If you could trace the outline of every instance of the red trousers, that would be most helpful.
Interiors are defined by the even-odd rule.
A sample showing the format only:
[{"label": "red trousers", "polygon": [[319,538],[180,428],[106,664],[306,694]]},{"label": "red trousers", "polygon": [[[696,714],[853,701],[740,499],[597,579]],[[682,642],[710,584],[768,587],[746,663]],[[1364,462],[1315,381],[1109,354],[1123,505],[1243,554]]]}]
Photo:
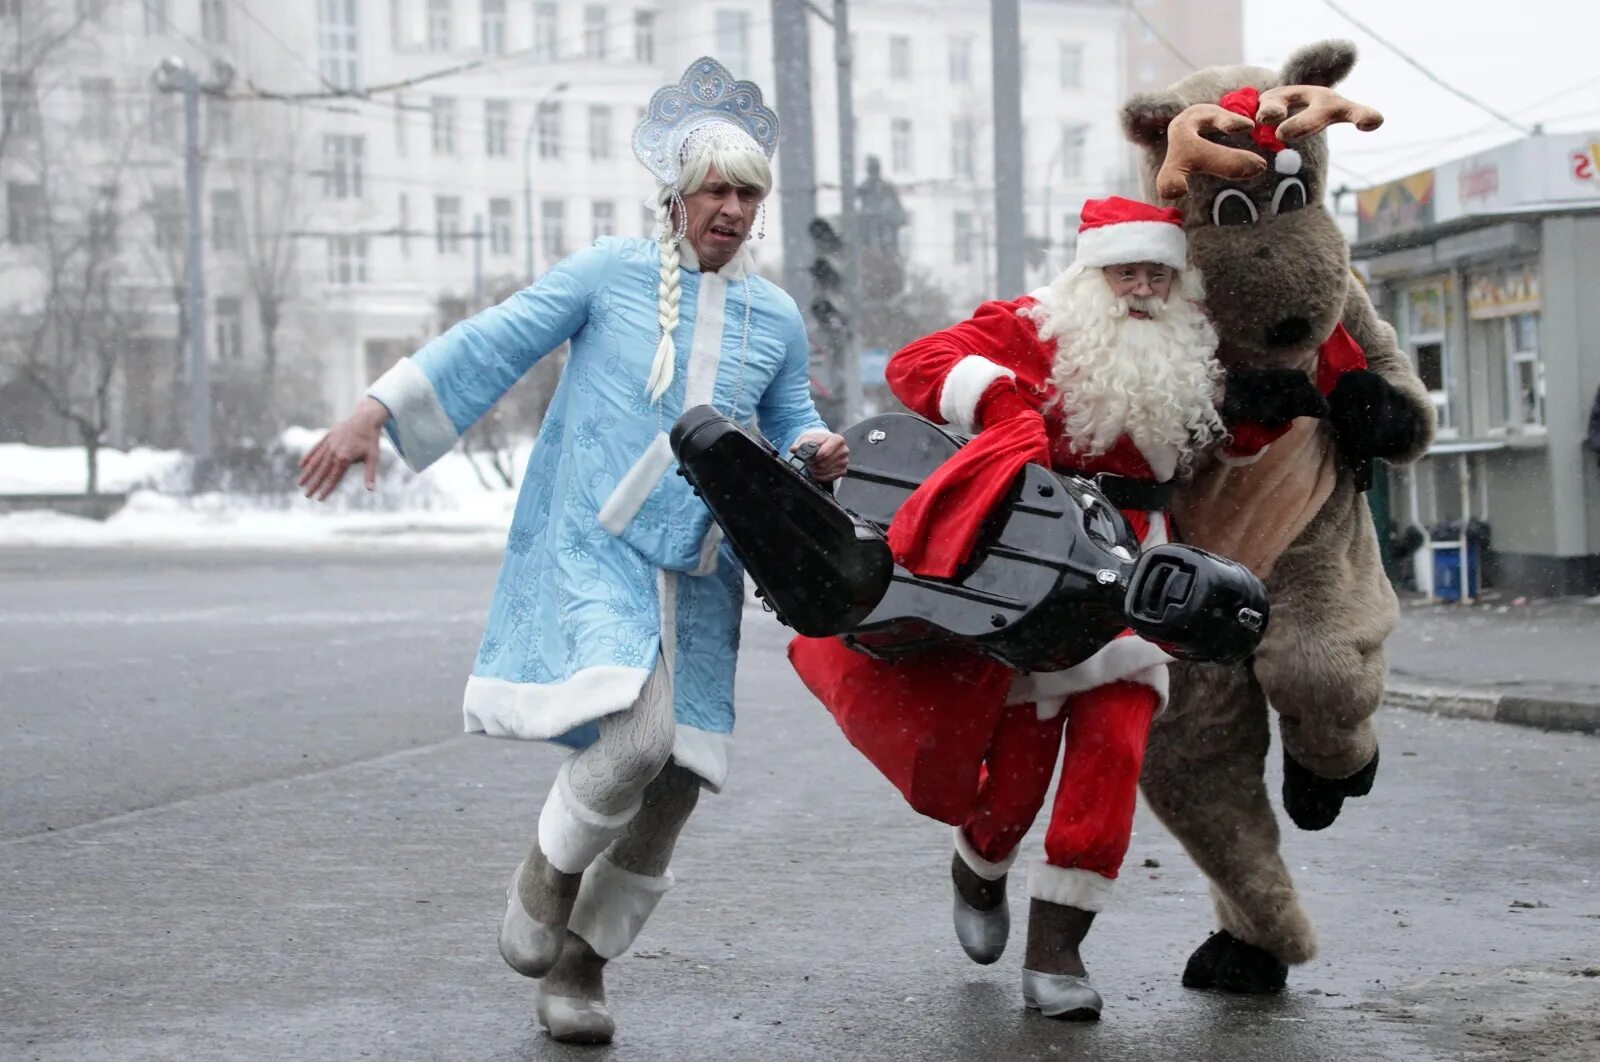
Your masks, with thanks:
[{"label": "red trousers", "polygon": [[[1159,704],[1156,690],[1142,684],[1119,680],[1073,696],[1052,719],[1040,720],[1032,703],[1006,706],[988,749],[975,802],[961,830],[975,854],[991,863],[1007,863],[1043,806],[1059,750],[1064,748],[1061,775],[1045,837],[1045,862],[1049,867],[1087,871],[1109,880],[1116,878],[1130,842],[1138,782],[1150,724]],[[1070,894],[1055,901],[1084,907]]]}]

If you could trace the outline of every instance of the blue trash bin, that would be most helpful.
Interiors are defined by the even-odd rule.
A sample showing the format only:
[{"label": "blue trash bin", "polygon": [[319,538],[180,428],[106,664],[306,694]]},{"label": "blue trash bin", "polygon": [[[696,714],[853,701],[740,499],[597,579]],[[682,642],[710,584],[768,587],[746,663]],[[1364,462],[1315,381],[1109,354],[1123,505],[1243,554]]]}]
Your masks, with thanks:
[{"label": "blue trash bin", "polygon": [[[1459,601],[1462,595],[1461,560],[1461,551],[1459,547],[1447,547],[1442,549],[1436,548],[1432,554],[1433,566],[1433,598],[1448,601]],[[1478,598],[1480,589],[1480,560],[1478,543],[1469,540],[1467,548],[1467,597]]]}]

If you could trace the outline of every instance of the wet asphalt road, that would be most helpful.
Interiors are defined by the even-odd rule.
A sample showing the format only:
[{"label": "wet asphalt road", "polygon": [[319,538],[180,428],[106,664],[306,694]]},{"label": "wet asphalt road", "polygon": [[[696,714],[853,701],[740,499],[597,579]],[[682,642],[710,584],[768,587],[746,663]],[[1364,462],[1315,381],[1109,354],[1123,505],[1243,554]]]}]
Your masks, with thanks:
[{"label": "wet asphalt road", "polygon": [[[497,558],[387,551],[377,556],[0,551],[0,1059],[879,1059],[986,1058],[1137,1060],[1600,1059],[1600,740],[1391,711],[1382,716],[1384,767],[1375,790],[1324,834],[1288,833],[1287,855],[1320,930],[1323,952],[1275,999],[1239,999],[1189,992],[1177,984],[1185,957],[1213,928],[1204,884],[1177,846],[1142,809],[1117,904],[1091,934],[1086,956],[1109,1009],[1097,1027],[1050,1023],[1020,1008],[1020,938],[995,967],[974,967],[959,952],[948,924],[948,830],[911,814],[807,697],[782,658],[783,632],[761,613],[749,614],[740,683],[740,743],[728,791],[703,801],[678,851],[676,888],[609,980],[619,1042],[600,1052],[550,1044],[532,1018],[532,986],[502,965],[493,945],[505,880],[526,844],[560,755],[553,748],[460,735],[458,704]],[[1010,889],[1015,910],[1026,905],[1019,873]]]}]

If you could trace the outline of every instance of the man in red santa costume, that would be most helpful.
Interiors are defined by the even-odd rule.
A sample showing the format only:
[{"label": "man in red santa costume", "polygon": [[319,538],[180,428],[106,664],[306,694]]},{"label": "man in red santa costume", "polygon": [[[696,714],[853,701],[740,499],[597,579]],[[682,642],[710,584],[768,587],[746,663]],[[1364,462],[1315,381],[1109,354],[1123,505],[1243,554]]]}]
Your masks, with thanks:
[{"label": "man in red santa costume", "polygon": [[[1191,453],[1223,437],[1216,335],[1202,312],[1200,278],[1188,266],[1179,213],[1113,197],[1085,204],[1074,263],[1049,286],[1013,301],[985,302],[970,319],[905,346],[888,364],[887,379],[896,396],[917,414],[974,437],[918,489],[895,516],[888,538],[898,564],[919,574],[954,578],[973,550],[979,531],[1027,462],[1095,477],[1147,546],[1167,541],[1166,504],[1171,481]],[[999,959],[1010,931],[1005,880],[1021,840],[1044,805],[1057,755],[1064,745],[1062,780],[1051,810],[1043,861],[1029,873],[1030,908],[1023,982],[1025,1003],[1050,1017],[1096,1019],[1102,1006],[1078,951],[1095,915],[1106,907],[1130,838],[1139,775],[1150,721],[1166,700],[1168,654],[1127,631],[1092,658],[1066,671],[1020,674],[963,648],[893,663],[870,659],[834,638],[793,640],[791,662],[855,744],[870,756],[918,810],[956,825],[953,865],[956,934],[969,957],[985,965]]]}]

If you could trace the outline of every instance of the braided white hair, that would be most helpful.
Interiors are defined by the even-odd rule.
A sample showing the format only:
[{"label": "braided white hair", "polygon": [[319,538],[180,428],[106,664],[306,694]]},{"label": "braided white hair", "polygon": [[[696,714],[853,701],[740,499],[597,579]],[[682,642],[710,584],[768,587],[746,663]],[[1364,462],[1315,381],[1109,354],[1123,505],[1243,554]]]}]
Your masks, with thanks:
[{"label": "braided white hair", "polygon": [[661,332],[646,386],[651,402],[659,402],[673,382],[676,357],[673,335],[680,319],[681,263],[680,241],[684,238],[685,213],[681,197],[699,190],[712,168],[733,185],[757,188],[764,197],[772,188],[772,175],[769,161],[755,141],[734,126],[718,123],[729,135],[692,136],[684,147],[687,154],[677,184],[660,186],[656,207],[656,234],[660,252],[660,275],[658,285],[658,324]]}]

